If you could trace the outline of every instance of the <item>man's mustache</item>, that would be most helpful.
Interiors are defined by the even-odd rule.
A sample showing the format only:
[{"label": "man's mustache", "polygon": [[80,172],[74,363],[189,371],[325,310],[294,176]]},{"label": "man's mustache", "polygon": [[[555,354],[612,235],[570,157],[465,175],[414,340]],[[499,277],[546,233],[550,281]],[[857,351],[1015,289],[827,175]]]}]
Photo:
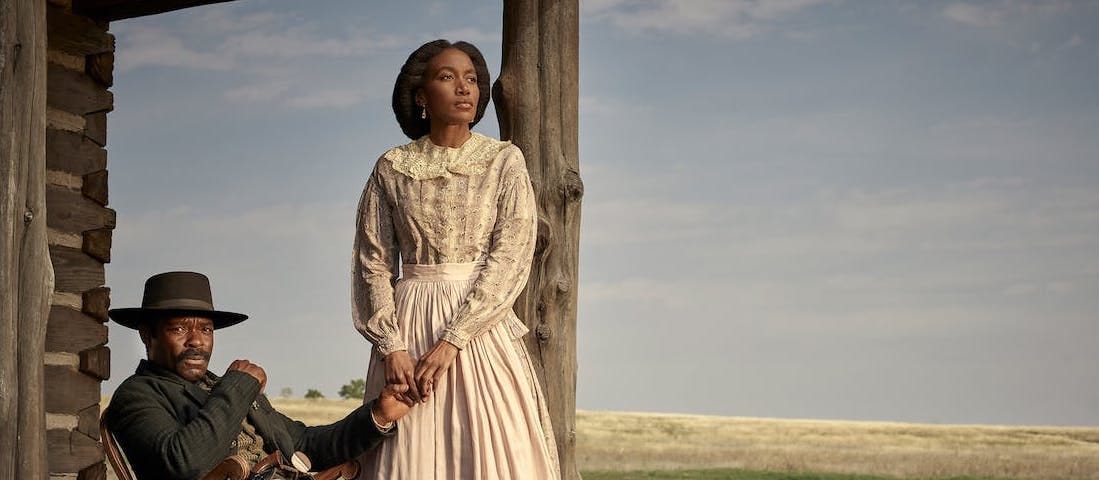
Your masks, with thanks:
[{"label": "man's mustache", "polygon": [[197,349],[187,349],[180,353],[176,358],[177,362],[186,360],[194,358],[199,358],[204,360],[208,362],[212,353],[205,351]]}]

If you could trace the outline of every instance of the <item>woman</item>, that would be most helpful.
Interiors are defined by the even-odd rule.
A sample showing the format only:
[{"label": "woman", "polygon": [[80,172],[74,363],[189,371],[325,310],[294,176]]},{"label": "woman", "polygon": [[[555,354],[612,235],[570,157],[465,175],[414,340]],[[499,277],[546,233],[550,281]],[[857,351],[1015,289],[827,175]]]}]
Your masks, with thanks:
[{"label": "woman", "polygon": [[366,398],[374,398],[387,382],[409,384],[411,395],[421,401],[398,425],[398,434],[364,457],[363,478],[396,479],[547,479],[560,477],[556,449],[539,385],[521,337],[528,331],[511,307],[527,281],[535,245],[537,208],[523,157],[517,146],[470,131],[483,115],[489,99],[489,77],[483,55],[470,43],[438,40],[425,44],[410,55],[397,78],[393,94],[393,108],[401,128],[413,142],[388,150],[378,161],[364,189],[359,206],[353,270],[354,321],[357,328],[374,346],[367,375]]}]

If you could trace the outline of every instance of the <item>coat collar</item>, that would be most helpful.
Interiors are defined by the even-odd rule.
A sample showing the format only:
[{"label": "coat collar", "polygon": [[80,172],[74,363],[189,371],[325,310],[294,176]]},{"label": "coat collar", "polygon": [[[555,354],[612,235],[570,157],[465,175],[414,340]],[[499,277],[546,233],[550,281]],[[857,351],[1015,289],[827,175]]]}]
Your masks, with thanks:
[{"label": "coat collar", "polygon": [[[184,387],[184,392],[196,402],[200,405],[204,404],[208,397],[208,393],[200,387],[194,382],[190,382],[184,379],[173,371],[155,364],[147,359],[141,359],[135,373],[138,375],[153,376],[179,385]],[[221,378],[211,372],[207,371],[206,376],[213,384]]]},{"label": "coat collar", "polygon": [[[293,446],[292,440],[284,434],[279,435],[279,430],[273,426],[267,412],[274,410],[263,395],[253,402],[248,414],[248,419],[264,439],[265,443],[282,451],[284,456],[294,453],[294,448],[283,448]],[[165,368],[144,359],[139,362],[136,372],[137,375],[150,376],[180,385],[186,395],[199,406],[204,405],[209,397],[209,393],[194,382],[187,381],[171,370]],[[215,383],[220,380],[219,376],[207,370],[206,376],[210,383]]]}]

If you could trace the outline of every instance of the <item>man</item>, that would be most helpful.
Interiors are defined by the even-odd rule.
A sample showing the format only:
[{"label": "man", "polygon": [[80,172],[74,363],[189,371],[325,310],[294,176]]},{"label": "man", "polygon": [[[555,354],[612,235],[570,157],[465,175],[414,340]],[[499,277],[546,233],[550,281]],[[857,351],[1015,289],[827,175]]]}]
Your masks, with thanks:
[{"label": "man", "polygon": [[310,428],[275,411],[262,393],[267,379],[263,368],[247,360],[234,360],[221,378],[207,371],[216,329],[228,327],[246,319],[247,315],[214,310],[208,277],[194,272],[167,272],[147,279],[141,308],[110,309],[110,317],[123,326],[138,330],[149,357],[139,363],[136,372],[118,387],[103,417],[120,445],[139,480],[189,480],[201,478],[227,457],[238,456],[250,467],[279,451],[282,459],[292,459],[297,451],[303,452],[315,470],[322,470],[352,459],[393,433],[396,421],[407,413],[413,401],[404,396],[407,385],[388,385],[378,399],[363,405],[335,424]]}]

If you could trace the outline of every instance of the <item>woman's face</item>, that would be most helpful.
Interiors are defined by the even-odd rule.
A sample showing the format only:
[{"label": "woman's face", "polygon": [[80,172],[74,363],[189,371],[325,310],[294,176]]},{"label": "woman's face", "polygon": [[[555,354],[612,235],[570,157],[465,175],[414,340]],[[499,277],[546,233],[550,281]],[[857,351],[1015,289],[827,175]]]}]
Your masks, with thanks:
[{"label": "woman's face", "polygon": [[427,108],[428,116],[432,124],[465,125],[472,123],[476,115],[479,98],[479,92],[475,67],[469,56],[458,49],[447,48],[429,60],[422,85],[416,96],[417,103]]}]

